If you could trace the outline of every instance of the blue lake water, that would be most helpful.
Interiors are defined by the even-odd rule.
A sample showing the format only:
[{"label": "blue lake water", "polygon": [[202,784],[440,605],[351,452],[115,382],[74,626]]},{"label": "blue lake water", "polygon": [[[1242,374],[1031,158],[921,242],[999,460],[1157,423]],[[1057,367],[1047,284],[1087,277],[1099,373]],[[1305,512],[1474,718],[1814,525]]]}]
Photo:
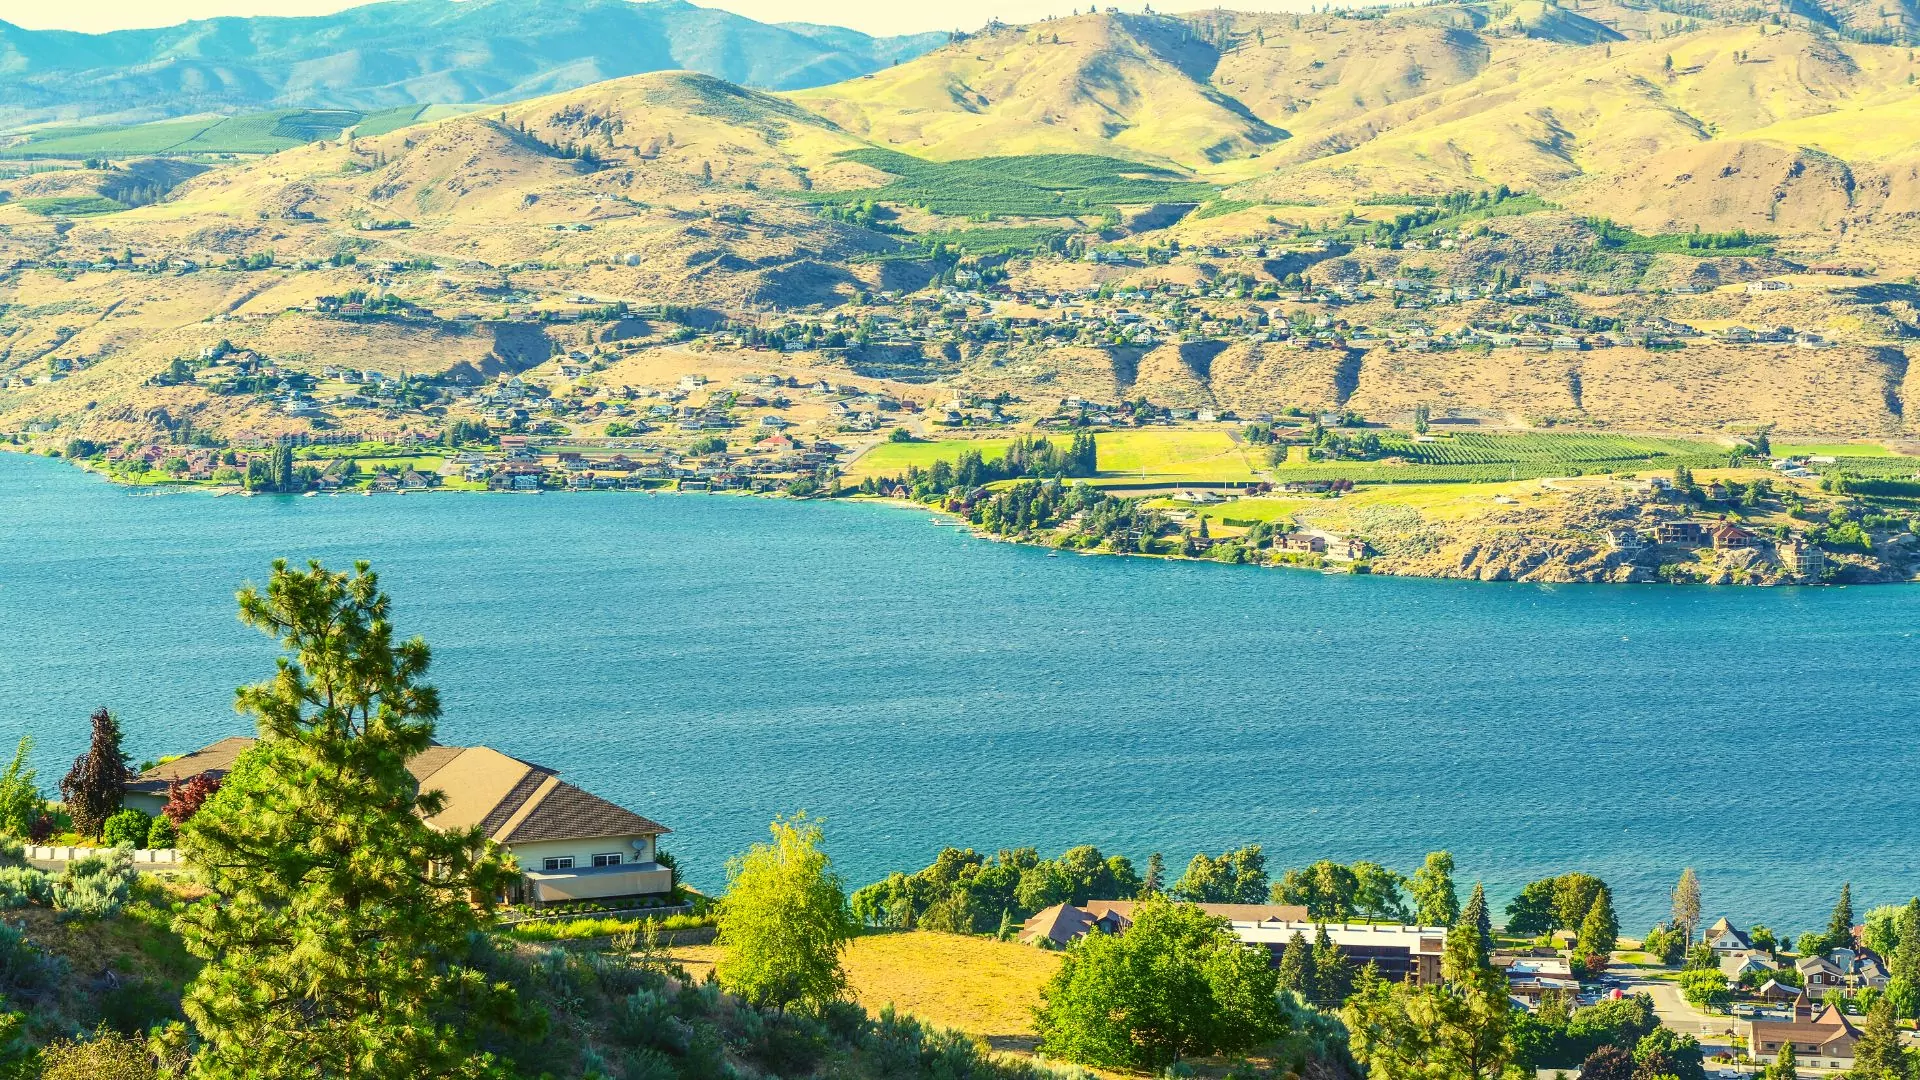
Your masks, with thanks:
[{"label": "blue lake water", "polygon": [[1410,871],[1434,847],[1454,851],[1463,885],[1480,877],[1500,901],[1527,879],[1578,867],[1610,880],[1630,933],[1664,912],[1666,890],[1685,864],[1700,868],[1708,910],[1797,932],[1821,924],[1843,879],[1863,904],[1920,893],[1920,756],[1914,748],[1920,592],[1910,588],[1772,589],[1509,585],[1369,578],[1118,558],[1056,557],[929,526],[927,514],[873,505],[635,494],[294,498],[132,494],[49,460],[0,454],[0,740],[31,732],[48,789],[84,744],[87,713],[103,703],[121,715],[135,759],[196,747],[247,728],[232,708],[233,688],[271,673],[276,645],[236,621],[232,593],[244,579],[264,580],[271,558],[372,561],[395,599],[398,627],[433,644],[444,742],[485,744],[558,769],[571,780],[672,826],[669,844],[698,883],[717,884],[723,858],[760,837],[770,816],[801,807],[827,818],[830,849],[851,884],[924,863],[939,847],[1096,844],[1142,860],[1158,849],[1176,872],[1195,851],[1261,841],[1274,871],[1320,857],[1375,859]]}]

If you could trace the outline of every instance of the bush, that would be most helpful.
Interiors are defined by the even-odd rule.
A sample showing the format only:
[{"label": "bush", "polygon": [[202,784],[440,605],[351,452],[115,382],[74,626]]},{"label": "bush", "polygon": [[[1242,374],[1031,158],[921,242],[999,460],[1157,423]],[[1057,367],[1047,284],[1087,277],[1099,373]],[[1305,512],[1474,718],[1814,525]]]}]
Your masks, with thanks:
[{"label": "bush", "polygon": [[178,828],[172,821],[163,815],[153,818],[149,826],[145,847],[149,849],[158,850],[174,848],[178,841]]},{"label": "bush", "polygon": [[37,869],[21,866],[0,867],[0,910],[12,910],[24,907],[30,904],[47,905],[52,900],[52,884],[49,875]]},{"label": "bush", "polygon": [[152,820],[145,812],[134,808],[124,808],[108,818],[102,830],[102,840],[107,846],[114,847],[137,848],[145,846]]},{"label": "bush", "polygon": [[71,862],[53,884],[54,908],[71,915],[104,918],[116,916],[128,899],[136,876],[130,851],[118,849]]},{"label": "bush", "polygon": [[148,1052],[144,1040],[112,1031],[102,1027],[90,1038],[80,1041],[62,1039],[51,1044],[42,1051],[41,1080],[152,1080],[157,1071],[155,1058]]}]

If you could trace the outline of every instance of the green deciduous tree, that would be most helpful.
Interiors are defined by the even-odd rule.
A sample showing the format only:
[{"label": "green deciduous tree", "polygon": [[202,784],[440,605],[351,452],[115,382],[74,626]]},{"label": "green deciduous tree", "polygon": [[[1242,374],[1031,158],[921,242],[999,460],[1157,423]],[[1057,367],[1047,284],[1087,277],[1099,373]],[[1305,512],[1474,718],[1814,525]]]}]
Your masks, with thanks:
[{"label": "green deciduous tree", "polygon": [[37,771],[26,764],[34,743],[30,735],[22,735],[13,758],[0,777],[0,836],[18,839],[26,839],[33,824],[45,810],[45,803],[38,787]]},{"label": "green deciduous tree", "polygon": [[1898,922],[1897,943],[1892,953],[1887,957],[1890,977],[1885,996],[1892,1000],[1897,1015],[1910,1018],[1920,1015],[1920,898],[1915,898],[1902,908]]},{"label": "green deciduous tree", "polygon": [[1422,867],[1411,876],[1409,890],[1415,905],[1416,922],[1424,926],[1452,926],[1458,917],[1460,908],[1456,890],[1452,879],[1454,860],[1449,852],[1439,851],[1428,854]]},{"label": "green deciduous tree", "polygon": [[1554,901],[1555,895],[1556,879],[1548,878],[1529,883],[1508,903],[1506,910],[1506,929],[1509,933],[1530,936],[1545,934],[1558,928],[1559,922]]},{"label": "green deciduous tree", "polygon": [[1270,891],[1263,853],[1260,845],[1255,844],[1227,852],[1216,858],[1203,852],[1195,855],[1185,872],[1171,889],[1173,899],[1196,903],[1260,903],[1269,898]]},{"label": "green deciduous tree", "polygon": [[1043,992],[1037,1022],[1044,1053],[1079,1063],[1110,1068],[1159,1069],[1188,1056],[1243,1051],[1277,1035],[1283,1023],[1276,994],[1276,976],[1262,953],[1243,947],[1224,921],[1210,917],[1193,907],[1152,898],[1135,910],[1133,926],[1122,935],[1089,934],[1075,943]]},{"label": "green deciduous tree", "polygon": [[1637,1076],[1652,1077],[1672,1077],[1676,1080],[1705,1080],[1704,1052],[1697,1037],[1662,1026],[1656,1028],[1641,1038],[1633,1050]]},{"label": "green deciduous tree", "polygon": [[823,834],[819,823],[799,813],[771,823],[772,842],[758,844],[727,862],[728,889],[719,906],[719,941],[729,952],[718,972],[720,986],[750,1003],[784,1009],[798,1002],[818,1006],[838,998],[846,986],[841,960],[846,943],[858,930],[840,881],[822,847]]},{"label": "green deciduous tree", "polygon": [[60,785],[63,802],[77,832],[86,837],[98,839],[107,820],[120,809],[125,786],[133,777],[121,748],[122,735],[117,720],[106,708],[100,708],[91,715],[92,733],[88,750],[77,758]]},{"label": "green deciduous tree", "polygon": [[442,792],[421,792],[405,763],[430,745],[439,708],[436,690],[420,682],[431,661],[424,641],[394,642],[389,600],[364,562],[349,576],[314,563],[302,572],[278,561],[264,591],[249,585],[238,594],[241,620],[280,640],[285,649],[274,678],[237,691],[237,709],[255,718],[262,741],[241,755],[222,786],[183,827],[182,846],[214,895],[179,914],[175,924],[189,950],[207,962],[184,994],[183,1009],[201,1038],[193,1075],[224,1080],[324,1075],[489,1077],[504,1074],[493,1058],[475,1049],[477,1029],[518,1022],[516,996],[459,962],[514,871],[477,829],[440,831],[425,822],[446,805]]}]

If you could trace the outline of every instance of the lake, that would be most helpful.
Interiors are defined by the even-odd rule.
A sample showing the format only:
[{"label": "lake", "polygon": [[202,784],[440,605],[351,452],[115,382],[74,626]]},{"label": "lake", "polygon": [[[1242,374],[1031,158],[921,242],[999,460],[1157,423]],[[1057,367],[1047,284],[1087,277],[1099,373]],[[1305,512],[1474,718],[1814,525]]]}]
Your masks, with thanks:
[{"label": "lake", "polygon": [[1842,880],[1853,881],[1857,910],[1920,893],[1920,757],[1914,747],[1920,591],[1897,586],[1814,589],[1516,585],[1358,577],[1113,557],[1061,557],[930,526],[928,514],[878,505],[629,493],[312,498],[134,494],[53,461],[0,453],[0,739],[32,733],[44,788],[51,789],[86,739],[88,712],[103,704],[120,714],[136,761],[249,731],[232,707],[234,687],[271,674],[276,644],[236,622],[233,591],[275,559],[371,560],[395,600],[397,627],[433,644],[445,743],[483,743],[556,769],[573,782],[671,826],[667,842],[696,884],[717,888],[724,858],[762,836],[770,816],[800,808],[827,818],[829,848],[851,886],[924,863],[942,846],[1061,848],[1086,841],[1135,858],[1161,850],[1175,874],[1195,851],[1264,843],[1272,872],[1318,858],[1373,859],[1410,872],[1430,848],[1454,852],[1462,891],[1483,878],[1499,903],[1530,878],[1581,868],[1612,882],[1626,933],[1643,933],[1684,865],[1700,869],[1708,912],[1797,932],[1822,925]]}]

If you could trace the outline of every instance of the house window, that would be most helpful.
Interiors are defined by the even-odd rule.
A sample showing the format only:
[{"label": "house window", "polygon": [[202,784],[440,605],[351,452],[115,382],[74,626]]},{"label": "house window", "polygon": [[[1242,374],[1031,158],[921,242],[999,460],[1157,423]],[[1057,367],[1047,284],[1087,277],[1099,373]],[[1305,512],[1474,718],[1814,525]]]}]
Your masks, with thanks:
[{"label": "house window", "polygon": [[574,868],[574,859],[571,855],[562,857],[548,857],[543,860],[543,870],[548,871],[570,870]]},{"label": "house window", "polygon": [[596,854],[592,856],[592,866],[597,867],[617,866],[622,864],[622,853]]}]

